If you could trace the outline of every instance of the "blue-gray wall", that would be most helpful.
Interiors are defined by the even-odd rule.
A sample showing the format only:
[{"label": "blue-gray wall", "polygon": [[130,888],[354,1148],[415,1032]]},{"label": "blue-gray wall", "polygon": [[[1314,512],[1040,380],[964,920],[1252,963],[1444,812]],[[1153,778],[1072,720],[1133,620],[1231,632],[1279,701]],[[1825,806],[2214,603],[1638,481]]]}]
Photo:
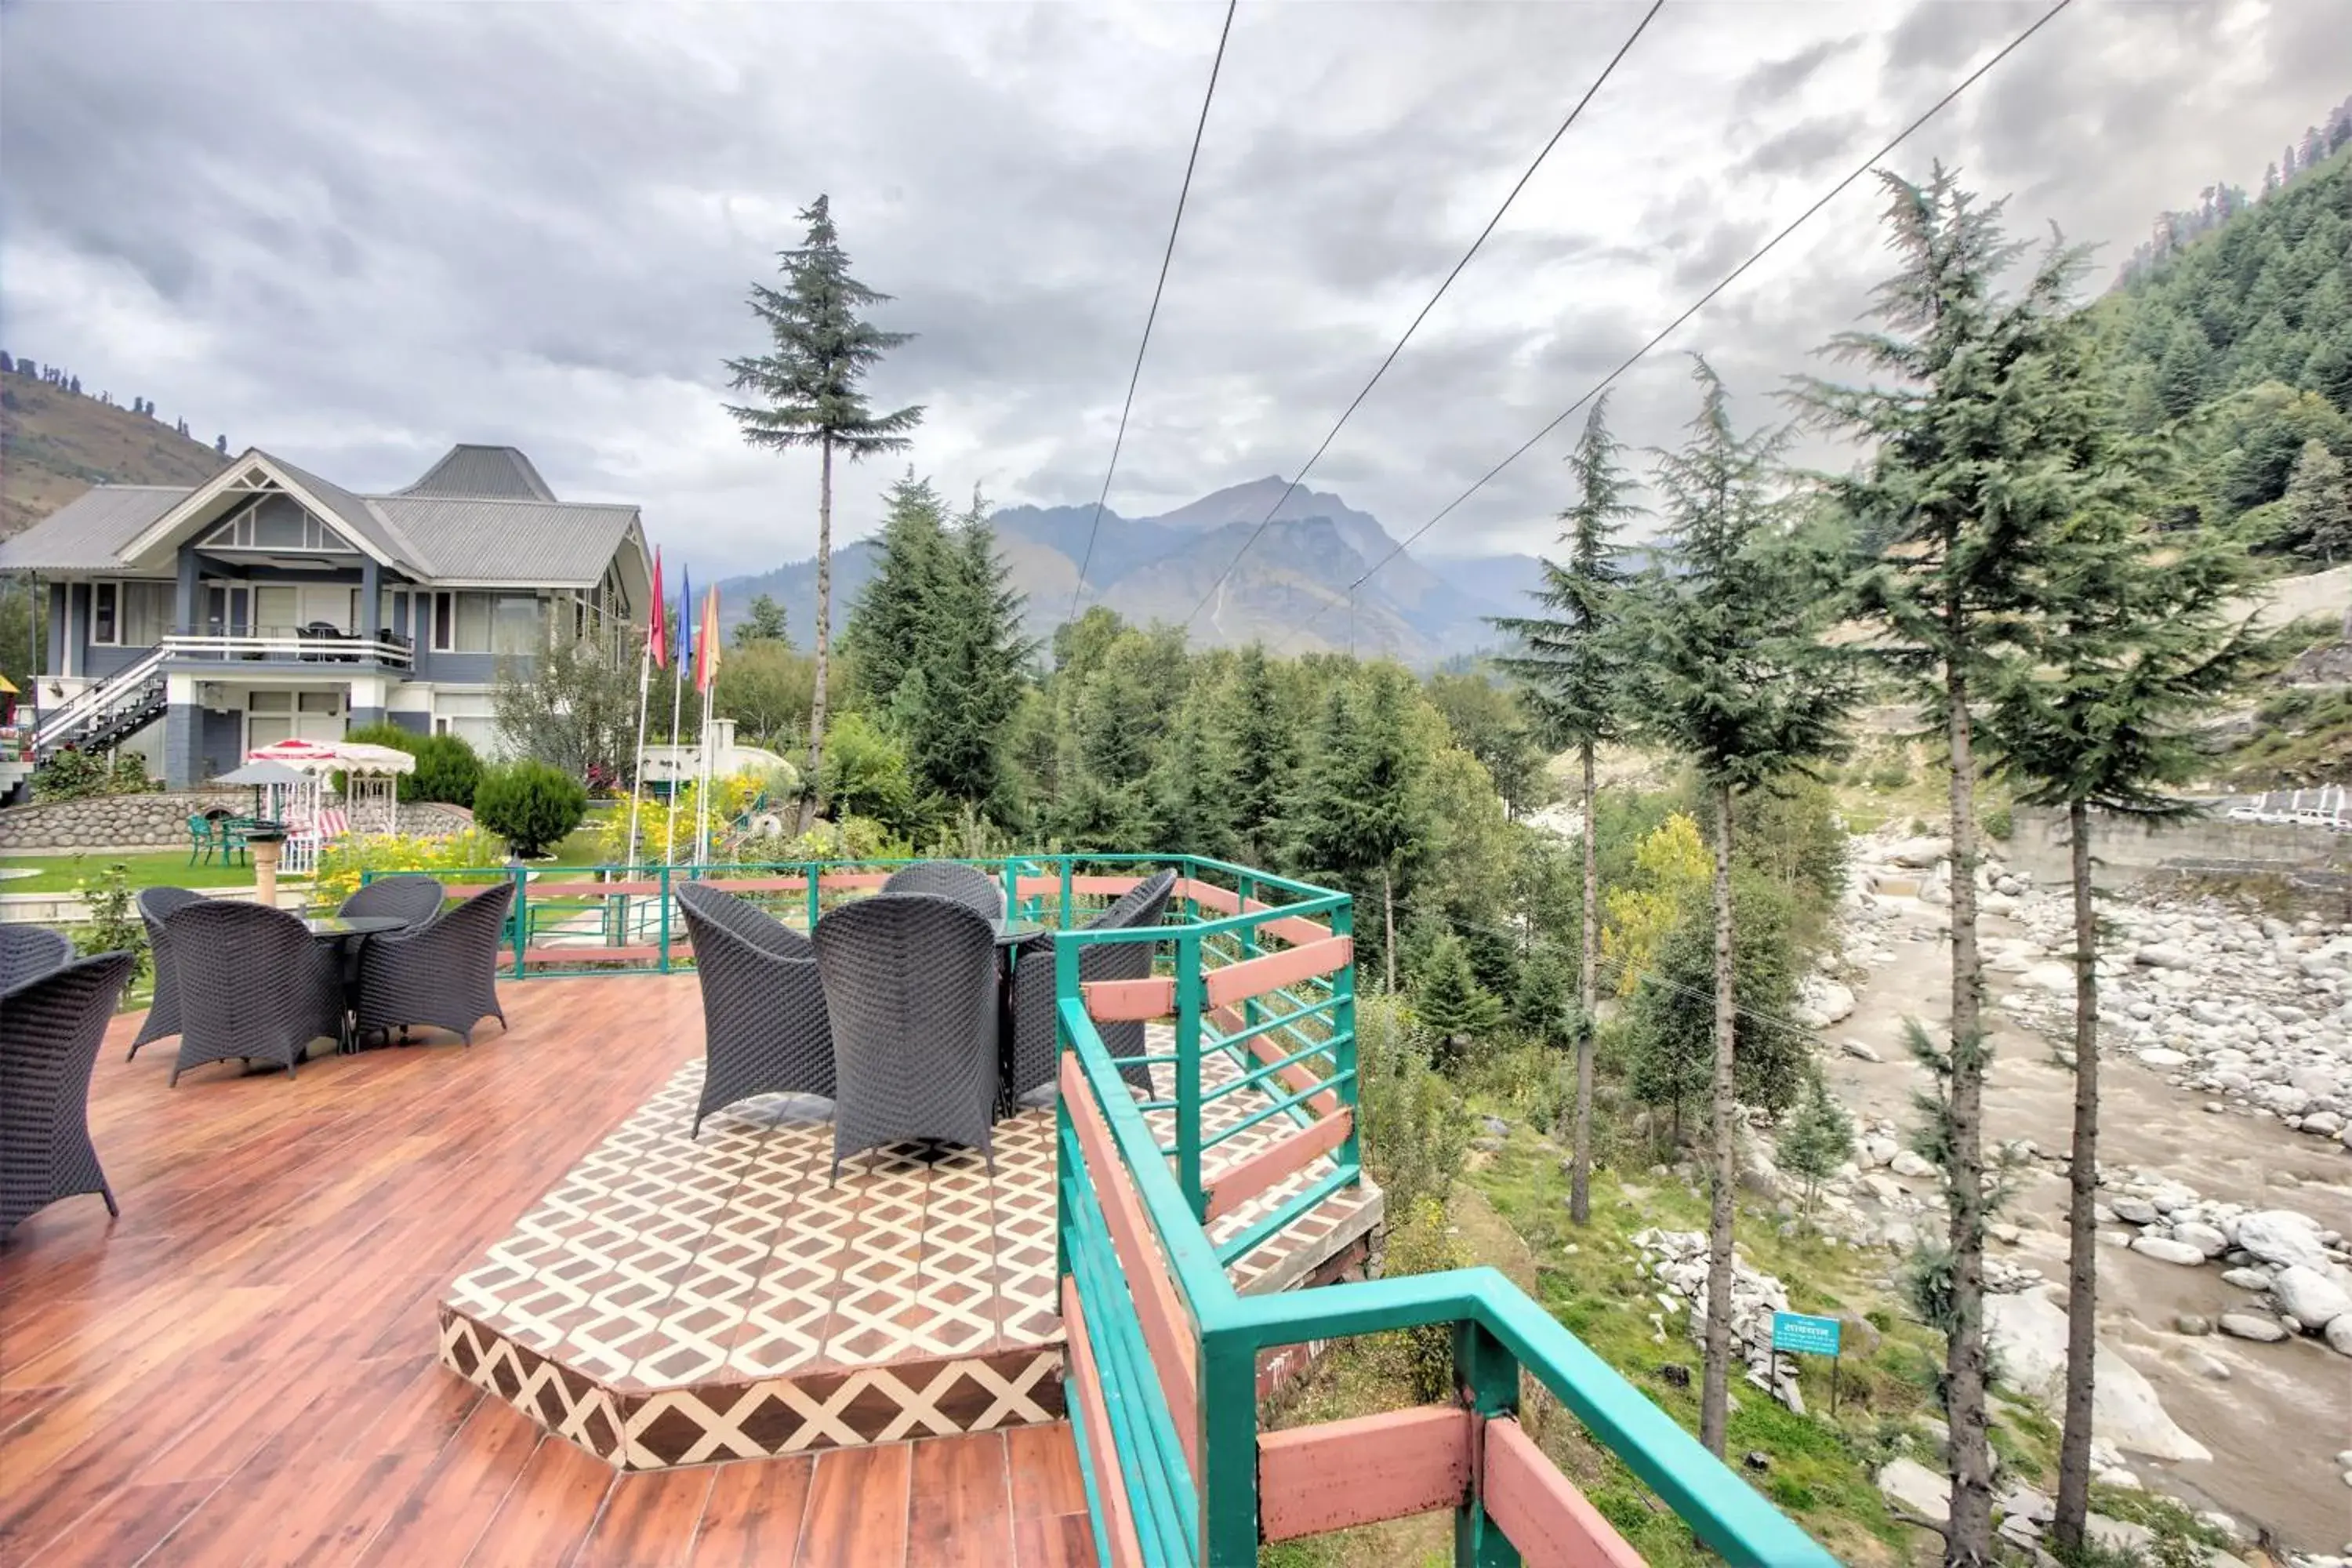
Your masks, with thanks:
[{"label": "blue-gray wall", "polygon": [[208,778],[232,770],[243,762],[244,715],[241,710],[220,713],[204,710],[198,748],[202,776]]}]

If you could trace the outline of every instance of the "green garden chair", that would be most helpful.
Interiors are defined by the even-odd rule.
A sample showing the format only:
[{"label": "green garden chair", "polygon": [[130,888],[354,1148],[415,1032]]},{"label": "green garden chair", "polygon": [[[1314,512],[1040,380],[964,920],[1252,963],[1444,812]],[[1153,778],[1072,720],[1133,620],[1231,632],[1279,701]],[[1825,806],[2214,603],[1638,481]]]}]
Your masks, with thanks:
[{"label": "green garden chair", "polygon": [[215,833],[213,820],[204,816],[192,814],[187,820],[191,839],[190,865],[198,865],[200,855],[203,864],[210,864],[215,853],[221,846]]}]

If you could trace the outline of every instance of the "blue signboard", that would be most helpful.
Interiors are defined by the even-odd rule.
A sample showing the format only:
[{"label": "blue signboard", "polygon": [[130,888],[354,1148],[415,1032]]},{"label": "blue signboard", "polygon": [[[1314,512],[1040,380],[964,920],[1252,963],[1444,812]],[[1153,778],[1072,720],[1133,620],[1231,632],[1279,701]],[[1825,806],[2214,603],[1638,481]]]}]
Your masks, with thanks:
[{"label": "blue signboard", "polygon": [[1772,1347],[1776,1352],[1836,1356],[1840,1346],[1840,1322],[1837,1319],[1777,1311],[1772,1319]]}]

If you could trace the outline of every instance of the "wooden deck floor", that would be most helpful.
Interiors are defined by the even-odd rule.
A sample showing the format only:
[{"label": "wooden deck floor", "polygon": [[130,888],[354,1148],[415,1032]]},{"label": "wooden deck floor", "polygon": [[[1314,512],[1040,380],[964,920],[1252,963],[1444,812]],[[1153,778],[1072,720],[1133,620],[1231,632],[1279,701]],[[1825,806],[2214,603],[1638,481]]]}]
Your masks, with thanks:
[{"label": "wooden deck floor", "polygon": [[0,1255],[0,1563],[260,1563],[537,1564],[1046,1564],[1093,1561],[1076,1462],[1066,1426],[623,1477],[435,1363],[435,1306],[442,1289],[582,1155],[699,1048],[699,1011],[690,977],[536,980],[505,987],[511,1036],[486,1026],[471,1051],[451,1043],[311,1061],[294,1079],[207,1067],[168,1090],[169,1041],[123,1061],[131,1022],[118,1023],[92,1084],[92,1133],[125,1212],[112,1226],[97,1198],[70,1199],[22,1224]]}]

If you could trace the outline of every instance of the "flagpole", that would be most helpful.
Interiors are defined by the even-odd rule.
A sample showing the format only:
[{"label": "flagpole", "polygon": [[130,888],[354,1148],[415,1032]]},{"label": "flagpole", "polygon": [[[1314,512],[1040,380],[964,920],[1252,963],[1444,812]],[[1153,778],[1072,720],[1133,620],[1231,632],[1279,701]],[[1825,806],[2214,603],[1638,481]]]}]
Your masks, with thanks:
[{"label": "flagpole", "polygon": [[638,716],[630,781],[631,797],[630,821],[624,874],[627,875],[635,869],[639,836],[640,810],[643,784],[643,763],[649,699],[651,662],[651,640],[648,637],[641,649],[641,664]]}]

